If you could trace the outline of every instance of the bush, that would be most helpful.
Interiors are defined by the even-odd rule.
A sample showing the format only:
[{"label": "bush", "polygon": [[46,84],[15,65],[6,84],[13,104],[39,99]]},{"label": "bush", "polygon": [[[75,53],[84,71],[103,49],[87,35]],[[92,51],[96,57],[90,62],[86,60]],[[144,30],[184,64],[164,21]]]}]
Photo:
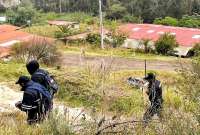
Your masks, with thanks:
[{"label": "bush", "polygon": [[57,38],[61,38],[73,35],[74,33],[74,31],[69,27],[63,26],[59,26],[59,31],[56,31],[55,34],[56,39]]},{"label": "bush", "polygon": [[42,38],[36,37],[31,40],[27,42],[25,42],[19,43],[14,46],[13,46],[12,50],[14,57],[18,60],[25,62],[32,60],[30,59],[35,59],[47,65],[54,65],[59,63],[60,54],[57,49],[52,43],[52,42],[47,40],[44,38]]},{"label": "bush", "polygon": [[123,22],[134,23],[143,23],[143,21],[141,17],[137,17],[132,15],[125,15],[122,20]]},{"label": "bush", "polygon": [[168,17],[163,18],[165,19],[160,18],[156,18],[154,21],[154,24],[158,24],[170,26],[178,26],[178,20],[176,18]]},{"label": "bush", "polygon": [[186,15],[182,17],[183,18],[179,20],[179,24],[177,24],[181,27],[198,28],[200,27],[200,17],[198,16],[194,16],[196,15],[190,16]]},{"label": "bush", "polygon": [[100,45],[101,39],[100,35],[96,33],[92,33],[88,34],[88,35],[86,39],[87,42],[91,44],[96,46]]},{"label": "bush", "polygon": [[115,48],[121,46],[127,38],[127,36],[125,34],[117,32],[113,32],[112,34],[111,32],[111,43],[113,48]]},{"label": "bush", "polygon": [[[140,44],[138,44],[142,46],[142,49],[144,49],[144,51],[145,53],[150,53],[150,52],[153,52],[153,49],[152,46],[150,45],[151,39],[143,39],[140,41]],[[139,51],[141,51],[139,50]],[[138,48],[139,49],[139,48]]]},{"label": "bush", "polygon": [[196,43],[193,48],[189,51],[190,54],[188,55],[193,56],[199,56],[200,54],[200,43]]},{"label": "bush", "polygon": [[177,47],[178,47],[178,42],[177,44],[176,38],[175,36],[170,34],[171,33],[166,33],[163,35],[156,41],[155,46],[156,52],[159,54],[167,55],[168,54],[174,53],[174,48]]}]

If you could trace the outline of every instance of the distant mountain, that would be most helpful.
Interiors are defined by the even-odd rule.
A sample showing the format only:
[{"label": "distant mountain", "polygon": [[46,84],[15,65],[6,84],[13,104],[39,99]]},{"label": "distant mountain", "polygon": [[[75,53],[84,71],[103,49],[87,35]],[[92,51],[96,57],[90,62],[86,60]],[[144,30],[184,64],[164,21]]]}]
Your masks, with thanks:
[{"label": "distant mountain", "polygon": [[0,9],[2,9],[12,7],[20,4],[21,0],[0,0]]}]

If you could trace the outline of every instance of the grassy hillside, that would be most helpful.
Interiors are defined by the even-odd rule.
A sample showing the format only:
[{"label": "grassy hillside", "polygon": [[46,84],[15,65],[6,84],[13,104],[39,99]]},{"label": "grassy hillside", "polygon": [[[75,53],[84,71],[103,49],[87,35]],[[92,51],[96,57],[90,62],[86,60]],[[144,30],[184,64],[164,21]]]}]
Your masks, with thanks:
[{"label": "grassy hillside", "polygon": [[[122,116],[126,119],[132,118],[140,120],[141,119],[146,107],[145,101],[141,90],[135,89],[130,86],[126,83],[126,79],[131,76],[142,77],[143,75],[143,71],[133,71],[129,70],[115,71],[111,71],[109,67],[89,65],[87,67],[65,68],[57,69],[51,66],[50,68],[43,66],[43,68],[47,68],[51,73],[55,74],[60,85],[60,89],[56,97],[56,101],[62,102],[67,105],[75,107],[83,106],[90,112],[95,112],[111,116],[115,115],[118,117]],[[164,103],[163,120],[158,123],[156,122],[152,122],[145,131],[146,134],[164,134],[168,135],[175,134],[198,134],[199,132],[198,123],[193,115],[194,109],[199,106],[191,101],[186,103],[181,93],[178,89],[180,83],[181,76],[174,72],[158,72],[154,71],[159,79],[163,82],[164,90]],[[38,126],[27,126],[25,122],[25,116],[20,113],[2,114],[0,115],[1,119],[0,124],[0,133],[11,135],[20,134],[22,135],[27,134],[60,134],[62,135],[69,134],[73,131],[67,121],[63,121],[63,116],[58,116],[54,114],[54,117],[48,121]],[[24,63],[17,63],[13,61],[11,62],[0,62],[0,69],[1,72],[0,76],[1,82],[9,82],[11,86],[20,74],[27,74]],[[87,122],[83,122],[83,127],[87,124],[87,131],[86,129],[81,132],[76,132],[76,134],[95,134],[94,127],[99,123],[88,124]],[[138,134],[142,134],[141,125],[135,125],[134,131]],[[132,133],[125,130],[123,132],[127,132],[131,134]]]}]

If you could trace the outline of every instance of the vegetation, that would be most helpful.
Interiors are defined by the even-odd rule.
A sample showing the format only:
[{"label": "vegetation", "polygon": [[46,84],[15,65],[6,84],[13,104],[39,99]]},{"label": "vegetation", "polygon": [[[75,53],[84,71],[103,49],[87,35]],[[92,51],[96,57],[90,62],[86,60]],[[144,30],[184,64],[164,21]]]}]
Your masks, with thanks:
[{"label": "vegetation", "polygon": [[[130,76],[142,77],[143,72],[139,71],[111,71],[109,65],[107,68],[102,65],[98,66],[91,66],[93,65],[80,69],[63,69],[55,70],[54,72],[60,82],[61,88],[59,92],[56,96],[57,101],[61,101],[72,106],[84,106],[90,110],[90,109],[103,112],[106,115],[109,111],[109,114],[118,117],[123,116],[123,119],[131,117],[135,120],[140,120],[144,111],[145,107],[142,92],[127,85],[125,80]],[[163,120],[158,122],[153,120],[145,130],[143,129],[141,124],[137,123],[133,123],[134,127],[133,131],[139,134],[143,133],[150,134],[155,134],[162,133],[168,135],[175,133],[178,134],[197,134],[200,132],[198,126],[199,111],[197,95],[198,95],[198,83],[193,83],[197,77],[194,78],[193,73],[189,74],[183,70],[185,74],[179,74],[172,72],[156,72],[158,79],[163,82],[164,90],[164,101]],[[27,134],[61,134],[61,135],[74,133],[73,125],[68,125],[68,116],[53,114],[50,120],[44,122],[36,126],[27,126],[24,122],[25,116],[14,111],[12,114],[8,113],[0,114],[0,132],[6,134]],[[24,64],[20,63],[16,64],[12,62],[0,64],[0,71],[10,73],[8,74],[13,75],[19,71],[18,67],[22,67],[21,71],[25,71]],[[82,127],[86,126],[82,132],[74,132],[77,134],[95,134],[99,128],[104,127],[105,122],[98,128],[99,120],[93,123],[89,123],[85,121],[81,122]],[[116,125],[112,130],[117,131],[121,127]],[[123,134],[129,130],[129,126],[125,125],[127,130],[122,130]],[[192,85],[188,86],[189,81],[194,84]],[[187,74],[186,78],[181,76]],[[185,97],[187,94],[187,103]],[[95,114],[94,119],[98,117]],[[51,67],[49,71],[53,71]],[[25,74],[25,72],[17,74]],[[15,64],[15,68],[11,69],[12,68]],[[190,81],[187,77],[190,76]],[[183,83],[185,85],[178,85]],[[14,126],[19,125],[21,126]]]},{"label": "vegetation", "polygon": [[164,19],[160,18],[157,18],[154,20],[154,24],[158,24],[170,26],[177,26],[184,27],[195,28],[199,28],[200,26],[200,16],[197,14],[195,14],[191,16],[187,15],[182,16],[182,18],[181,19],[177,19],[172,17],[165,17]]},{"label": "vegetation", "polygon": [[[180,19],[180,24],[177,26],[192,27],[197,27],[198,21],[192,17],[200,15],[200,4],[199,0],[176,0],[172,1],[166,0],[168,1],[156,0],[139,0],[141,1],[135,0],[103,0],[102,2],[103,6],[103,10],[106,18],[111,19],[118,19],[122,20],[126,22],[142,22],[141,19],[146,23],[151,23],[153,22],[161,24],[172,25],[176,25],[177,23],[176,19]],[[9,20],[10,23],[19,25],[26,24],[27,20],[31,20],[32,23],[35,23],[35,21],[42,21],[43,18],[41,14],[45,14],[48,13],[45,20],[62,17],[59,19],[70,20],[75,20],[81,23],[83,19],[90,24],[96,22],[92,18],[87,15],[88,13],[92,16],[98,16],[98,1],[90,0],[73,1],[69,0],[51,1],[53,0],[22,0],[22,4],[19,7],[8,10]],[[71,17],[69,16],[63,19],[64,13],[73,14]],[[185,16],[183,15],[188,15],[189,17],[185,23],[184,22]],[[26,18],[25,21],[22,22],[22,18]],[[58,15],[53,12],[59,13]],[[15,15],[12,13],[18,13]],[[37,17],[38,14],[41,17]],[[164,18],[163,20],[158,18]],[[41,13],[41,11],[44,12],[46,13]],[[38,10],[36,13],[36,9]],[[33,4],[29,3],[32,2]]]},{"label": "vegetation", "polygon": [[113,4],[107,12],[106,18],[113,20],[119,19],[123,18],[124,14],[126,14],[127,11],[125,7],[124,7],[120,4]]},{"label": "vegetation", "polygon": [[156,18],[154,21],[154,24],[158,24],[170,26],[178,26],[178,20],[176,18],[168,17],[163,18],[165,19],[160,18]]},{"label": "vegetation", "polygon": [[38,13],[34,7],[33,8],[32,3],[26,2],[22,2],[22,4],[15,9],[8,9],[6,13],[8,23],[19,26],[28,26],[26,25],[30,26],[32,24],[37,22],[39,17],[38,14]]},{"label": "vegetation", "polygon": [[[130,76],[139,77],[144,77],[144,71],[136,70],[113,70],[112,65],[112,61],[106,65],[103,61],[98,64],[84,64],[78,67],[71,67],[57,66],[57,62],[60,62],[60,55],[59,50],[63,53],[71,53],[80,54],[81,47],[81,56],[84,50],[84,57],[93,56],[106,56],[142,59],[153,60],[175,61],[174,57],[167,57],[161,55],[167,55],[174,51],[174,48],[178,46],[174,35],[167,33],[161,36],[155,44],[155,50],[159,55],[152,54],[152,48],[150,45],[150,39],[142,39],[141,44],[144,49],[145,54],[136,52],[138,50],[119,48],[126,39],[126,35],[117,32],[117,27],[120,22],[127,22],[138,23],[147,22],[172,26],[191,27],[200,28],[199,20],[200,8],[200,4],[199,0],[175,0],[171,1],[155,0],[102,0],[103,4],[104,17],[108,19],[104,22],[107,29],[112,31],[104,41],[108,46],[103,50],[99,50],[100,40],[100,35],[95,33],[89,34],[84,43],[77,47],[75,43],[64,45],[59,44],[56,46],[45,39],[40,39],[36,38],[29,42],[17,44],[12,48],[14,58],[10,61],[0,61],[0,81],[12,86],[20,75],[29,75],[24,64],[31,59],[38,59],[42,66],[54,75],[59,84],[60,88],[58,92],[55,96],[56,104],[61,102],[65,105],[75,107],[82,107],[90,113],[92,121],[81,120],[74,128],[74,123],[70,124],[67,114],[59,115],[56,109],[48,121],[32,126],[27,126],[25,122],[25,118],[24,114],[18,112],[6,113],[0,113],[0,134],[17,135],[26,135],[24,134],[37,135],[56,134],[63,135],[84,134],[86,135],[95,134],[99,131],[104,134],[116,132],[120,134],[147,134],[151,135],[156,134],[170,135],[174,134],[179,135],[195,135],[200,134],[199,123],[200,125],[199,106],[200,102],[199,98],[200,88],[200,57],[199,59],[200,46],[198,42],[192,50],[196,56],[191,65],[187,63],[190,68],[184,68],[176,72],[172,71],[150,71],[155,73],[157,78],[163,83],[163,89],[164,104],[162,112],[162,120],[153,119],[145,129],[141,120],[144,112],[148,104],[141,90],[134,88],[127,84],[127,80]],[[19,7],[13,8],[7,10],[8,19],[9,23],[21,26],[35,24],[23,30],[31,33],[54,38],[60,38],[86,31],[90,28],[95,31],[99,26],[97,19],[98,11],[98,0],[79,0],[81,1],[63,0],[56,1],[48,0],[31,0],[34,5],[29,4],[24,0]],[[81,26],[80,30],[75,31],[67,27],[46,26],[48,20],[56,20],[54,19],[80,22]],[[110,123],[103,119],[99,119],[103,114],[106,117],[113,117]],[[129,124],[117,125],[121,122],[131,120],[138,120],[138,122],[126,122]],[[107,129],[100,131],[105,127],[112,124],[114,121],[114,125]]]},{"label": "vegetation", "polygon": [[27,62],[33,59],[37,60],[47,65],[57,65],[55,64],[59,63],[59,59],[60,55],[56,47],[51,43],[54,42],[49,40],[51,39],[47,39],[39,37],[36,37],[31,40],[27,42],[25,42],[19,43],[14,46],[13,46],[12,50],[14,57],[18,60],[22,62]]},{"label": "vegetation", "polygon": [[86,39],[87,42],[93,45],[96,45],[96,48],[99,44],[100,46],[101,38],[100,40],[100,35],[96,33],[92,34],[88,34],[87,38]]},{"label": "vegetation", "polygon": [[178,42],[177,44],[176,38],[175,36],[170,34],[171,33],[165,33],[164,35],[160,36],[160,38],[156,41],[155,45],[156,49],[156,51],[158,54],[162,54],[164,55],[171,54],[173,51],[174,53],[174,48],[177,47],[178,47]]},{"label": "vegetation", "polygon": [[[141,1],[135,0],[103,0],[103,10],[106,11],[107,15],[111,17],[111,19],[116,19],[120,17],[123,12],[125,14],[122,16],[129,14],[137,17],[141,17],[144,22],[152,22],[156,18],[168,16],[179,18],[186,14],[191,15],[194,13],[200,13],[200,2],[197,0],[176,0],[172,1],[166,0],[168,1],[156,0],[139,0]],[[94,15],[98,15],[98,1],[90,0],[73,1],[69,0],[54,1],[48,0],[32,0],[33,3],[34,1],[35,6],[37,9],[41,9],[46,12],[52,11],[57,12],[73,12],[80,11],[93,14]]]},{"label": "vegetation", "polygon": [[[149,39],[144,39],[140,41],[140,45],[142,49],[142,52],[144,49],[144,53],[147,53],[145,54],[152,52],[153,52],[153,45],[149,44],[151,43],[151,40]],[[140,49],[139,51],[141,51]]]}]

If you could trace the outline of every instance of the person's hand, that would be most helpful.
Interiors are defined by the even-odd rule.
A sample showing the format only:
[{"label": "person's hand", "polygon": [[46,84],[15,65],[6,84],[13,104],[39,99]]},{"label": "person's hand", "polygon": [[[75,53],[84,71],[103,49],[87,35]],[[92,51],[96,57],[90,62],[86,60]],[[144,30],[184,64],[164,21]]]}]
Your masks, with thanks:
[{"label": "person's hand", "polygon": [[19,102],[15,103],[15,107],[20,109],[21,107],[22,102],[21,101],[17,101]]}]

